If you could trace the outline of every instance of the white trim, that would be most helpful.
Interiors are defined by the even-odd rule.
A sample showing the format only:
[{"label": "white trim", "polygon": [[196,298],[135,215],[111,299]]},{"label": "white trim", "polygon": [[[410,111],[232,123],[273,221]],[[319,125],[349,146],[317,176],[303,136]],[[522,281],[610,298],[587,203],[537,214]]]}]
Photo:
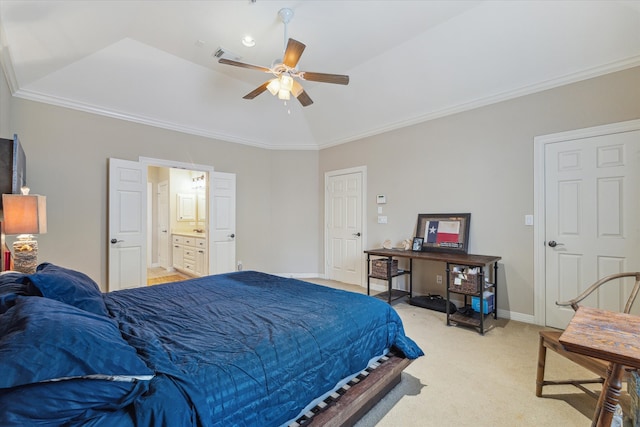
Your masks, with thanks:
[{"label": "white trim", "polygon": [[147,213],[146,217],[147,221],[146,228],[147,233],[146,244],[147,244],[146,259],[147,268],[151,267],[153,263],[153,256],[151,251],[153,247],[153,192],[153,185],[148,179],[148,173],[147,176]]},{"label": "white trim", "polygon": [[534,269],[534,310],[533,323],[544,326],[546,322],[546,289],[545,278],[546,274],[545,241],[546,230],[545,219],[546,208],[545,203],[545,149],[547,144],[625,132],[640,130],[640,119],[622,122],[540,136],[534,137]]},{"label": "white trim", "polygon": [[566,85],[635,67],[640,65],[640,56],[635,56],[611,63],[541,82],[506,91],[495,95],[487,96],[434,111],[429,112],[391,123],[356,134],[343,136],[327,142],[318,144],[318,149],[324,149],[391,131],[432,120],[490,105]]},{"label": "white trim", "polygon": [[359,166],[350,168],[325,172],[324,187],[324,216],[323,220],[324,232],[324,263],[325,277],[329,277],[327,271],[329,255],[328,234],[328,227],[327,222],[328,214],[328,184],[331,177],[356,173],[362,173],[361,198],[362,205],[361,214],[361,241],[363,250],[361,254],[361,269],[360,286],[365,286],[366,258],[364,255],[364,251],[367,247],[367,166]]},{"label": "white trim", "polygon": [[233,135],[213,130],[184,125],[166,120],[161,120],[151,117],[116,110],[57,96],[47,94],[28,89],[18,89],[12,92],[15,97],[85,112],[146,125],[193,135],[265,149],[282,150],[318,150],[317,144],[276,145],[252,139],[243,138]]},{"label": "white trim", "polygon": [[5,42],[4,32],[2,28],[0,28],[0,65],[4,73],[7,83],[12,94],[15,94],[18,89],[17,79],[15,75],[15,71],[13,67],[13,63],[9,49]]},{"label": "white trim", "polygon": [[209,129],[198,128],[158,119],[115,110],[70,99],[43,93],[28,89],[18,87],[8,50],[6,46],[0,53],[0,64],[4,70],[12,93],[16,97],[128,121],[199,136],[266,149],[277,150],[319,150],[335,146],[435,119],[493,104],[565,85],[632,68],[640,65],[640,56],[634,56],[607,64],[534,84],[528,85],[503,92],[495,95],[483,97],[446,108],[421,114],[405,119],[389,123],[382,126],[354,134],[341,136],[329,141],[311,141],[296,145],[277,144],[251,139],[243,138]]},{"label": "white trim", "polygon": [[498,319],[507,319],[521,322],[531,324],[535,324],[534,320],[534,316],[529,315],[521,313],[509,311],[498,309]]},{"label": "white trim", "polygon": [[273,275],[285,278],[290,278],[302,280],[307,279],[315,279],[319,278],[322,279],[324,278],[322,274],[318,273],[272,273]]},{"label": "white trim", "polygon": [[214,172],[214,167],[209,165],[204,165],[200,164],[183,162],[171,160],[167,160],[140,156],[138,160],[139,162],[148,166],[153,166],[173,168],[177,168],[181,169],[190,170],[200,171],[212,173]]}]

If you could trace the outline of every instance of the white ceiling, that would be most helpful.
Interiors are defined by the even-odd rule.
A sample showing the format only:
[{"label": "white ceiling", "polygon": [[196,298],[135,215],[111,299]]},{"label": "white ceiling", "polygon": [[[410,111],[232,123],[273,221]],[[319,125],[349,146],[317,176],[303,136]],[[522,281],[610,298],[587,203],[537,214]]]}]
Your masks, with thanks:
[{"label": "white ceiling", "polygon": [[[274,149],[320,149],[449,114],[640,64],[640,1],[287,1],[248,0],[212,1],[0,1],[1,59],[11,90],[15,96],[228,141]],[[268,66],[283,53],[285,28],[277,14],[282,7],[294,9],[294,16],[287,29],[288,35],[308,45],[297,67],[301,70],[350,75],[349,86],[310,82],[301,82],[315,103],[304,108],[293,98],[287,105],[267,92],[250,101],[241,98],[268,79],[267,74],[217,63],[212,54],[220,47],[251,64]],[[248,49],[240,43],[245,34],[256,38],[256,46]]]}]

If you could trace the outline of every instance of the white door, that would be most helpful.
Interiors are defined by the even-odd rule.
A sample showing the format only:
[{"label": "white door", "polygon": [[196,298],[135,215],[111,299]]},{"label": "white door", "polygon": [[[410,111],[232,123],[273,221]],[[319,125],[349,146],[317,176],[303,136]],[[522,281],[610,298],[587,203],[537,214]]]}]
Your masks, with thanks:
[{"label": "white door", "polygon": [[169,254],[170,247],[169,224],[169,186],[168,181],[163,181],[158,184],[157,213],[157,220],[158,228],[157,232],[158,238],[158,266],[167,269],[170,267]]},{"label": "white door", "polygon": [[210,266],[209,271],[210,274],[220,274],[235,271],[236,267],[236,245],[235,241],[236,233],[236,175],[232,173],[214,172],[211,175],[211,184],[213,187],[212,216],[213,228],[210,234],[212,241],[209,262]]},{"label": "white door", "polygon": [[348,173],[329,173],[326,177],[326,196],[325,194],[327,238],[326,237],[328,275],[329,279],[352,284],[362,285],[363,233],[363,171]]},{"label": "white door", "polygon": [[110,158],[109,163],[109,257],[108,291],[113,291],[122,289],[138,287],[146,285],[146,211],[147,201],[146,197],[147,179],[146,168],[137,162]]},{"label": "white door", "polygon": [[[591,284],[604,276],[620,272],[640,270],[640,130],[580,138],[545,144],[545,246],[546,325],[564,329],[574,314],[570,307],[564,308],[556,306],[556,301],[566,301],[577,296]],[[628,295],[630,283],[620,283],[619,287],[611,283],[582,303],[614,311],[621,311]]]}]

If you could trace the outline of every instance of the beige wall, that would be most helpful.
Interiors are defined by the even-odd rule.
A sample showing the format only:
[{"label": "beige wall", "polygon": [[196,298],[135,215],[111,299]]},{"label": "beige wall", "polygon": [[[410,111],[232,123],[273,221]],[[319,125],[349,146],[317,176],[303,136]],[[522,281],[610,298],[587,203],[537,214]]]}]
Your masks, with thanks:
[{"label": "beige wall", "polygon": [[[417,213],[442,212],[472,212],[470,252],[502,256],[498,308],[533,316],[533,228],[524,225],[524,215],[533,213],[533,140],[534,136],[640,118],[640,67],[431,121],[316,152],[308,151],[269,151],[156,128],[29,101],[12,97],[10,113],[0,111],[0,137],[20,136],[28,158],[28,181],[34,192],[48,196],[49,233],[40,237],[40,258],[84,271],[104,286],[106,282],[107,240],[107,158],[112,157],[135,160],[140,156],[212,165],[219,171],[236,173],[238,189],[237,213],[238,235],[237,257],[246,268],[286,274],[324,273],[323,226],[323,184],[326,171],[362,166],[368,167],[367,222],[369,247],[378,247],[387,237],[395,242],[414,236]],[[436,274],[445,274],[442,264],[417,264],[417,293],[443,293],[442,288],[430,283]],[[385,226],[376,223],[375,194],[387,195],[384,213],[390,222]]]},{"label": "beige wall", "polygon": [[85,272],[105,288],[107,276],[107,164],[110,157],[136,161],[140,156],[213,166],[216,171],[237,173],[237,258],[243,262],[244,268],[276,273],[318,273],[320,268],[318,255],[320,243],[314,235],[318,225],[317,170],[317,152],[293,152],[265,150],[166,130],[21,99],[12,98],[11,128],[2,132],[9,134],[18,133],[27,155],[27,179],[33,193],[47,195],[48,233],[40,236],[40,261],[49,261]]},{"label": "beige wall", "polygon": [[[470,253],[501,256],[498,308],[533,316],[534,267],[533,262],[533,227],[524,225],[524,215],[533,213],[533,140],[535,136],[640,118],[640,68],[635,68],[431,121],[320,151],[320,174],[333,170],[366,165],[368,177],[367,212],[368,246],[372,248],[379,247],[386,238],[395,243],[414,235],[418,213],[471,212]],[[418,263],[414,264],[417,293],[444,293],[444,287],[435,285],[435,274],[446,274],[442,263]],[[383,206],[389,224],[377,224],[376,194],[386,194],[387,204]]]}]

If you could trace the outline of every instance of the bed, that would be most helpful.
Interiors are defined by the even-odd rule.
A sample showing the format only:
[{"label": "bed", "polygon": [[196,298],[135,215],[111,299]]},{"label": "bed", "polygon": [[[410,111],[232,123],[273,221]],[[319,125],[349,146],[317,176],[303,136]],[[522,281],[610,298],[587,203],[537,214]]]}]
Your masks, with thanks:
[{"label": "bed", "polygon": [[[409,362],[424,353],[404,332],[401,319],[390,305],[376,298],[253,271],[244,271],[103,294],[90,278],[81,272],[44,262],[33,275],[10,272],[0,276],[0,425],[173,426],[279,426],[312,424],[312,413],[321,413],[330,405],[336,414],[344,412],[344,407],[326,403],[355,384],[369,390],[377,388],[360,380],[374,367],[390,359]],[[395,370],[395,382],[399,381],[399,370]],[[353,415],[345,423],[354,423]]]}]

